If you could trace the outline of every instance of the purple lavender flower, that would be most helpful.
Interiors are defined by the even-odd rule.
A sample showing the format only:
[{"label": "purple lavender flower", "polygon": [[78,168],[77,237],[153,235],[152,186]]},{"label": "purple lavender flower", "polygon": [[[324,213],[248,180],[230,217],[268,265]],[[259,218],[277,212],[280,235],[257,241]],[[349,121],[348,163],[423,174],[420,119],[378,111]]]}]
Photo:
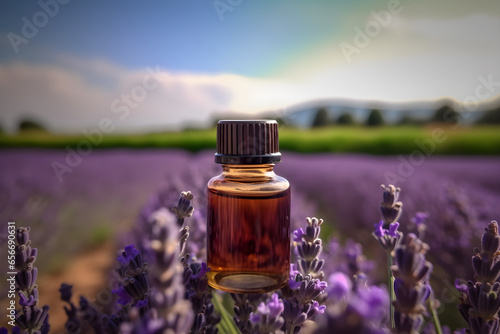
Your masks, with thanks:
[{"label": "purple lavender flower", "polygon": [[399,222],[395,222],[388,225],[389,229],[383,228],[384,224],[383,219],[379,223],[374,225],[375,230],[372,234],[382,247],[385,251],[391,253],[399,242],[402,236],[403,236],[402,232],[398,231],[399,226]]},{"label": "purple lavender flower", "polygon": [[400,236],[402,234],[398,233],[399,223],[397,222],[394,223],[391,223],[389,227],[389,231],[386,234],[393,238],[396,238]]},{"label": "purple lavender flower", "polygon": [[386,188],[383,184],[381,187],[384,189],[383,196],[383,200],[380,205],[380,209],[382,214],[382,219],[379,223],[374,225],[375,230],[372,234],[386,252],[390,254],[399,242],[403,234],[398,231],[399,223],[396,221],[402,213],[402,202],[397,202],[401,189],[390,185]]},{"label": "purple lavender flower", "polygon": [[466,293],[467,291],[467,284],[462,283],[460,279],[456,279],[454,284],[456,289],[461,293]]},{"label": "purple lavender flower", "polygon": [[396,278],[394,282],[394,288],[397,300],[396,300],[395,304],[400,313],[408,314],[413,313],[411,312],[420,314],[425,312],[425,307],[424,303],[429,297],[431,291],[429,286],[425,284],[409,287],[405,286],[405,284],[402,279]]},{"label": "purple lavender flower", "polygon": [[425,224],[425,223],[429,216],[427,213],[423,212],[417,212],[411,220],[411,222],[415,224],[418,227]]},{"label": "purple lavender flower", "polygon": [[[163,317],[167,319],[175,317],[181,319],[169,324],[177,326],[181,324],[185,327],[191,328],[194,320],[194,315],[191,309],[191,305],[188,301],[184,299],[185,291],[182,275],[183,270],[181,262],[179,260],[178,237],[178,227],[176,223],[176,217],[168,211],[160,209],[160,213],[156,212],[152,213],[148,232],[144,235],[143,246],[148,257],[149,269],[152,289],[150,299],[151,307],[155,308],[156,316],[152,320]],[[168,326],[168,323],[161,325]]]},{"label": "purple lavender flower", "polygon": [[[352,285],[352,288],[344,298],[340,299],[333,295],[328,296],[326,317],[318,318],[318,326],[314,332],[316,334],[338,333],[361,334],[380,334],[389,332],[383,325],[387,317],[387,313],[389,302],[389,297],[386,290],[373,286],[365,286],[361,284]],[[345,284],[343,278],[339,284]]]},{"label": "purple lavender flower", "polygon": [[[326,308],[326,306],[324,305],[320,305],[317,301],[313,301],[312,306],[312,311],[316,314],[323,314],[325,312]],[[311,318],[312,316],[312,315],[308,317]]]},{"label": "purple lavender flower", "polygon": [[[122,252],[117,258],[118,261],[123,265],[129,267],[127,266],[132,266],[131,270],[142,269],[142,259],[140,256],[140,252],[136,249],[135,248],[133,244],[131,245],[125,246],[124,250]],[[140,261],[140,265],[136,264],[136,260]]]},{"label": "purple lavender flower", "polygon": [[265,300],[266,294],[241,294],[231,293],[231,296],[234,301],[234,309],[235,315],[233,318],[237,327],[242,334],[250,334],[254,332],[252,321],[250,320],[250,316],[254,310],[256,310],[261,301]]},{"label": "purple lavender flower", "polygon": [[193,310],[196,315],[195,321],[191,330],[191,333],[212,333],[214,334],[218,332],[216,325],[221,321],[220,317],[214,314],[214,307],[211,301],[212,299],[212,291],[208,285],[208,279],[205,274],[211,270],[204,262],[200,263],[194,262],[184,267],[184,276],[186,280],[186,295],[192,303]]},{"label": "purple lavender flower", "polygon": [[[122,308],[110,316],[103,316],[104,330],[111,333],[155,333],[169,331],[184,333],[189,332],[195,320],[191,304],[186,298],[183,277],[183,263],[187,262],[190,254],[184,254],[181,260],[180,254],[184,252],[185,243],[189,234],[186,226],[179,231],[178,218],[166,207],[165,194],[154,199],[141,213],[134,235],[137,249],[133,245],[127,246],[118,258],[121,265],[118,271],[121,285],[112,291],[119,296],[118,303],[123,304]],[[193,198],[187,195],[182,198],[188,200]],[[181,213],[187,217],[187,214],[183,208]],[[183,236],[182,246],[178,239]],[[187,202],[181,201],[182,206]]]},{"label": "purple lavender flower", "polygon": [[321,229],[322,219],[312,218],[307,217],[307,225],[305,231],[301,228],[293,232],[294,236],[294,240],[296,244],[295,248],[295,252],[297,256],[297,266],[302,275],[311,275],[312,277],[321,279],[325,276],[321,270],[325,261],[318,258],[322,250],[322,241],[319,237]]},{"label": "purple lavender flower", "polygon": [[387,313],[389,301],[388,295],[386,290],[375,286],[360,286],[354,295],[350,302],[351,307],[360,315],[365,319],[373,323],[383,323],[387,317]]},{"label": "purple lavender flower", "polygon": [[15,242],[15,265],[17,272],[15,277],[16,285],[16,289],[20,300],[21,310],[17,312],[16,319],[16,324],[24,331],[31,333],[39,333],[44,334],[49,332],[50,327],[48,321],[48,311],[49,307],[46,305],[41,308],[38,307],[39,300],[38,291],[36,287],[37,269],[34,265],[37,254],[37,249],[32,249],[29,233],[30,227],[20,227],[16,229]]},{"label": "purple lavender flower", "polygon": [[326,269],[325,271],[330,273],[341,272],[347,275],[350,279],[354,279],[356,281],[367,278],[367,276],[373,269],[374,263],[366,258],[363,253],[363,248],[361,244],[350,239],[346,240],[344,247],[335,239],[333,239],[329,242],[327,251],[329,260],[325,263]]},{"label": "purple lavender flower", "polygon": [[469,325],[470,330],[472,334],[487,333],[498,333],[500,328],[499,314],[500,306],[500,299],[498,296],[500,288],[500,283],[496,282],[492,285],[489,283],[475,282],[469,281],[467,284],[467,291],[461,293],[459,309],[460,312]]},{"label": "purple lavender flower", "polygon": [[[217,333],[217,324],[221,319],[215,314],[212,302],[212,290],[208,285],[206,274],[210,269],[202,262],[197,261],[199,255],[204,258],[205,228],[204,218],[200,214],[198,209],[195,213],[192,203],[195,197],[191,192],[181,192],[177,205],[170,209],[167,208],[172,196],[172,188],[158,193],[141,213],[137,227],[139,231],[136,235],[140,237],[137,243],[150,264],[152,289],[150,299],[152,310],[158,314],[151,318],[158,322],[158,317],[165,316],[172,317],[172,310],[176,312],[181,311],[186,314],[177,313],[179,318],[185,320],[172,323],[176,326],[181,323],[189,324],[191,333]],[[136,321],[126,325],[128,331],[136,332],[149,327],[152,323]],[[185,223],[187,217],[194,217],[195,227],[191,229]],[[162,324],[159,328],[170,328],[168,324]],[[186,332],[179,327],[175,332]],[[192,240],[192,234],[192,230],[196,240]]]},{"label": "purple lavender flower", "polygon": [[301,273],[297,270],[296,271],[296,266],[293,262],[290,266],[290,276],[288,282],[289,288],[293,290],[295,290],[299,288],[303,279],[303,277]]},{"label": "purple lavender flower", "polygon": [[131,318],[129,317],[130,311],[130,305],[126,305],[118,310],[118,311],[110,315],[102,315],[101,319],[100,319],[103,329],[106,334],[119,334],[122,324],[129,323]]},{"label": "purple lavender flower", "polygon": [[134,301],[133,300],[132,298],[127,292],[122,284],[124,283],[121,283],[119,287],[112,290],[112,294],[113,292],[118,298],[117,303],[121,305],[127,305]]},{"label": "purple lavender flower", "polygon": [[308,304],[304,305],[299,302],[296,298],[287,298],[283,300],[284,310],[282,315],[285,321],[285,327],[288,329],[287,332],[292,333],[298,333],[303,325],[308,319],[308,314],[311,309],[312,304]]},{"label": "purple lavender flower", "polygon": [[[153,212],[147,229],[139,241],[151,264],[144,262],[142,255],[133,245],[127,246],[118,258],[121,265],[118,271],[121,281],[121,287],[112,291],[119,295],[119,302],[126,305],[110,316],[103,316],[102,321],[104,329],[107,333],[155,333],[169,331],[187,333],[195,321],[189,301],[184,298],[184,285],[182,281],[182,266],[179,257],[179,248],[177,242],[177,228],[175,218],[169,210],[161,210],[157,212]],[[150,289],[150,279],[152,283]]]},{"label": "purple lavender flower", "polygon": [[80,295],[79,309],[81,316],[82,321],[91,326],[96,334],[105,334],[104,330],[102,328],[101,321],[101,315],[93,305],[84,297]]},{"label": "purple lavender flower", "polygon": [[69,309],[66,305],[64,308],[65,312],[68,318],[65,324],[65,329],[67,333],[76,333],[81,331],[80,324],[77,313],[78,309],[71,300],[72,296],[72,285],[67,285],[69,284],[62,283],[59,290],[61,294],[61,299],[69,305]]},{"label": "purple lavender flower", "polygon": [[285,322],[281,314],[284,310],[284,306],[283,301],[279,299],[278,294],[274,293],[266,302],[262,302],[258,307],[256,312],[252,312],[250,315],[250,319],[257,333],[283,333],[280,329],[282,328]]},{"label": "purple lavender flower", "polygon": [[318,279],[314,279],[309,276],[305,276],[301,282],[300,280],[300,284],[298,288],[293,290],[293,295],[297,300],[303,304],[311,303],[315,299],[319,297],[326,289],[328,285],[327,282],[321,281]]},{"label": "purple lavender flower", "polygon": [[481,244],[482,250],[488,257],[488,258],[492,259],[498,254],[496,254],[500,248],[500,238],[498,230],[498,225],[496,221],[492,221],[486,229],[481,239]]},{"label": "purple lavender flower", "polygon": [[325,291],[328,284],[322,280],[324,276],[322,269],[324,261],[318,258],[322,250],[322,241],[319,237],[323,220],[315,218],[306,218],[307,224],[305,230],[301,228],[294,231],[295,254],[297,255],[297,264],[291,264],[290,269],[290,273],[289,284],[281,289],[283,300],[284,309],[283,316],[285,322],[282,329],[287,331],[287,333],[295,333],[300,331],[306,320],[310,320],[318,313],[323,313],[325,309],[324,305],[320,305],[318,300]]},{"label": "purple lavender flower", "polygon": [[329,287],[328,288],[328,296],[336,300],[342,300],[343,298],[347,298],[352,288],[352,283],[350,279],[345,274],[340,272],[336,272],[329,276],[328,283]]},{"label": "purple lavender flower", "polygon": [[386,231],[383,227],[383,220],[380,220],[378,224],[374,224],[375,229],[373,233],[377,238],[381,238],[385,235],[387,230]]},{"label": "purple lavender flower", "polygon": [[[327,292],[326,309],[322,309],[326,316],[316,318],[318,326],[313,333],[348,333],[352,334],[379,333],[388,333],[383,324],[386,320],[389,303],[389,298],[386,290],[373,286],[367,286],[366,279],[366,272],[371,270],[372,266],[371,262],[367,261],[363,254],[361,245],[348,240],[343,248],[336,240],[332,240],[329,244],[330,259],[329,266],[331,274],[329,278]],[[304,321],[309,318],[300,313],[301,309],[294,309],[292,302],[289,308],[298,321]],[[394,229],[390,231],[383,230],[382,234],[396,233]],[[295,281],[300,281],[302,277],[298,276]],[[285,302],[285,311],[288,306]],[[330,263],[337,263],[333,266]]]},{"label": "purple lavender flower", "polygon": [[418,212],[411,218],[411,222],[414,224],[410,226],[410,229],[415,229],[417,230],[419,239],[423,240],[427,227],[425,223],[427,220],[429,216],[429,214],[424,212]]},{"label": "purple lavender flower", "polygon": [[132,304],[134,305],[139,301],[149,300],[148,299],[150,292],[149,282],[147,276],[147,270],[148,264],[144,261],[140,252],[133,245],[126,246],[122,252],[117,258],[121,265],[117,270],[120,278],[120,285],[118,289],[114,289],[111,291],[119,296],[118,303],[122,305]]},{"label": "purple lavender flower", "polygon": [[[176,182],[169,183],[167,187],[153,196],[145,207],[141,211],[135,229],[137,233],[142,233],[150,228],[151,222],[155,220],[154,215],[158,215],[157,219],[164,221],[166,216],[165,212],[168,212],[170,217],[175,217],[177,223],[177,227],[182,229],[179,232],[179,252],[181,257],[188,253],[197,258],[202,260],[206,258],[206,249],[205,245],[206,239],[206,209],[205,196],[196,196],[191,192],[180,191],[181,187],[183,188],[187,182],[190,186],[200,190],[195,193],[202,194],[201,188],[204,192],[204,187],[198,184],[193,185],[192,180],[184,180],[176,179]],[[177,205],[172,208],[171,203],[177,200]],[[186,221],[187,217],[191,217],[188,224]],[[142,251],[140,245],[136,242],[138,247]],[[196,203],[197,210],[193,210]],[[190,242],[186,242],[189,236]],[[192,177],[196,175],[189,175]],[[200,183],[202,178],[200,176]]]},{"label": "purple lavender flower", "polygon": [[19,227],[16,232],[16,239],[15,258],[16,268],[18,271],[15,278],[18,291],[23,291],[26,297],[32,294],[32,292],[35,287],[37,277],[38,269],[33,266],[37,256],[37,249],[30,246],[31,242],[29,239],[29,234],[30,228]]},{"label": "purple lavender flower", "polygon": [[252,322],[258,322],[262,315],[266,315],[272,318],[278,318],[284,309],[283,303],[275,292],[271,297],[266,303],[262,302],[257,309],[257,313],[250,316]]},{"label": "purple lavender flower", "polygon": [[468,284],[468,294],[471,305],[473,310],[474,310],[473,315],[479,318],[486,320],[494,320],[498,321],[498,312],[500,309],[500,282],[496,282],[492,285],[488,284],[474,284],[470,281]]},{"label": "purple lavender flower", "polygon": [[380,210],[382,218],[384,222],[384,228],[387,229],[390,224],[397,221],[401,215],[402,207],[402,203],[398,201],[401,189],[397,188],[393,185],[386,186],[384,185],[380,185],[384,189],[383,196],[383,200],[380,204]]},{"label": "purple lavender flower", "polygon": [[[186,242],[189,236],[189,228],[185,226],[180,230],[179,245],[179,250],[184,268],[183,275],[183,281],[186,287],[186,296],[191,302],[195,316],[192,328],[191,333],[215,334],[219,331],[216,326],[221,320],[214,312],[214,306],[211,301],[212,299],[212,290],[208,285],[208,279],[205,274],[211,270],[204,262],[194,262],[189,253],[184,254]],[[185,218],[193,216],[194,208],[191,204],[191,200],[195,197],[189,191],[181,193],[177,206],[172,208],[172,212],[176,215],[178,225],[183,226]]]},{"label": "purple lavender flower", "polygon": [[500,329],[500,276],[499,272],[500,260],[500,236],[498,232],[498,225],[496,221],[492,221],[485,230],[481,240],[481,249],[475,248],[474,251],[475,255],[471,259],[477,282],[468,281],[466,287],[458,279],[455,285],[461,294],[460,301],[459,310],[464,319],[468,322],[470,329],[473,334],[486,333],[498,333]]},{"label": "purple lavender flower", "polygon": [[426,311],[425,302],[430,297],[431,289],[427,282],[432,269],[432,264],[425,260],[425,255],[429,247],[419,239],[414,234],[410,233],[406,237],[403,244],[398,245],[395,250],[395,264],[391,268],[395,278],[394,285],[394,289],[396,300],[394,303],[394,321],[396,330],[402,332],[407,332],[418,331],[423,324],[423,318],[422,314]]},{"label": "purple lavender flower", "polygon": [[298,230],[293,231],[293,241],[296,242],[301,242],[304,234],[304,232],[302,228],[296,229]]},{"label": "purple lavender flower", "polygon": [[178,202],[177,206],[172,207],[172,211],[177,217],[177,223],[180,227],[184,224],[185,218],[191,217],[192,216],[194,211],[194,207],[191,204],[192,199],[193,201],[194,195],[189,191],[185,192],[181,192]]},{"label": "purple lavender flower", "polygon": [[406,285],[410,287],[414,282],[427,281],[432,269],[432,264],[425,260],[425,255],[429,249],[428,245],[423,242],[411,233],[406,236],[404,243],[398,246],[395,250],[395,264],[392,268],[393,273],[396,278],[401,278]]},{"label": "purple lavender flower", "polygon": [[179,253],[182,262],[186,262],[188,258],[190,255],[186,253],[186,249],[187,241],[190,235],[189,230],[190,230],[188,226],[183,226],[179,232],[179,241],[178,245],[179,249]]},{"label": "purple lavender flower", "polygon": [[480,282],[487,282],[492,284],[498,280],[500,276],[500,257],[497,253],[500,249],[500,238],[496,221],[492,221],[487,228],[486,228],[481,240],[481,250],[477,248],[474,249],[475,254],[472,258],[472,263],[475,274],[475,279]]}]

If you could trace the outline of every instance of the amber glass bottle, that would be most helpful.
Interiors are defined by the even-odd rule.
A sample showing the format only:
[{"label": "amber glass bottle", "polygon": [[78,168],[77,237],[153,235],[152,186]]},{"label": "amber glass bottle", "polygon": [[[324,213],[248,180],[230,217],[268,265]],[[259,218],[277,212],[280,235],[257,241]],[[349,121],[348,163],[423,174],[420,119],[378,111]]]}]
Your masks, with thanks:
[{"label": "amber glass bottle", "polygon": [[273,170],[274,164],[281,161],[281,155],[278,148],[278,125],[276,121],[263,120],[241,121],[228,121],[219,121],[217,128],[217,152],[215,156],[215,162],[222,164],[223,173],[208,181],[207,252],[208,264],[211,270],[208,274],[209,285],[217,289],[238,293],[263,293],[282,288],[288,280],[290,264],[290,187],[287,180],[275,174]]}]

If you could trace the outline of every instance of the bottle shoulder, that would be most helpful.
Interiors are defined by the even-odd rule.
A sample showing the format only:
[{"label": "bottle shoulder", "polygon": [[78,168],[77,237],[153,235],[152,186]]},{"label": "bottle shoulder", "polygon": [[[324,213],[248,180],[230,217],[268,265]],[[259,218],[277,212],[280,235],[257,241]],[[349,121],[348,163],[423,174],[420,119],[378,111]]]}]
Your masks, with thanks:
[{"label": "bottle shoulder", "polygon": [[236,195],[246,194],[250,196],[268,196],[287,191],[290,189],[290,183],[284,178],[275,174],[271,177],[267,177],[264,179],[234,179],[221,174],[210,179],[207,184],[209,190],[216,192],[221,192],[229,194],[238,194]]}]

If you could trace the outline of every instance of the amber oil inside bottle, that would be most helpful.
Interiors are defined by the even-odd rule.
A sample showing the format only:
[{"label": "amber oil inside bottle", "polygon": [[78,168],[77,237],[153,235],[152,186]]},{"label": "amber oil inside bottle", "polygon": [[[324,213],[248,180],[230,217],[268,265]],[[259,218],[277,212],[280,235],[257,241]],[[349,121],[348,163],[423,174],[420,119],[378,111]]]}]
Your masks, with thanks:
[{"label": "amber oil inside bottle", "polygon": [[264,293],[278,289],[286,285],[289,275],[290,241],[289,237],[290,215],[290,189],[288,181],[274,173],[272,163],[263,165],[223,165],[223,173],[211,179],[208,184],[207,259],[211,271],[207,273],[209,285],[217,289],[238,293]]}]

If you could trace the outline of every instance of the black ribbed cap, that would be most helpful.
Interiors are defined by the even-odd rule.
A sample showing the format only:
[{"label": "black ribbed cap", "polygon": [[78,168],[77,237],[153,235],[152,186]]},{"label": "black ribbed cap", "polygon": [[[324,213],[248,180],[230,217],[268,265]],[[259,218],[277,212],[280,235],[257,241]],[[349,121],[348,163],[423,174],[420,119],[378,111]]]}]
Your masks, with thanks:
[{"label": "black ribbed cap", "polygon": [[278,132],[278,123],[274,120],[220,120],[217,125],[217,152],[215,155],[215,162],[222,164],[265,164],[281,162],[281,155],[279,151]]}]

